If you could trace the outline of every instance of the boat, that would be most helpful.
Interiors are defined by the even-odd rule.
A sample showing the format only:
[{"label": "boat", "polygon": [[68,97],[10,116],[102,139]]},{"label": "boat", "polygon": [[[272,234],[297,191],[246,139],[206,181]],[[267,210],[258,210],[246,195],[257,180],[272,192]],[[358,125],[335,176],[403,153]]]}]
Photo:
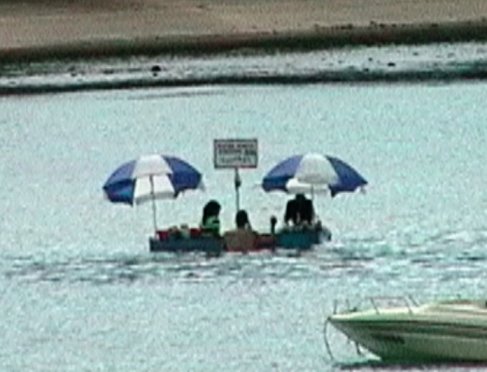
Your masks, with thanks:
[{"label": "boat", "polygon": [[248,252],[266,250],[274,250],[276,247],[276,238],[270,234],[259,234],[248,231],[249,236],[251,236],[253,240],[243,239],[232,239],[234,236],[233,231],[226,232],[223,236],[215,236],[211,234],[203,233],[200,228],[188,228],[184,226],[180,228],[173,228],[165,230],[158,230],[156,236],[149,237],[149,246],[151,252],[171,252],[175,253],[198,252],[202,252],[210,255],[217,256],[225,252]]},{"label": "boat", "polygon": [[226,252],[241,253],[245,253],[256,252],[266,250],[271,251],[275,251],[276,247],[276,239],[274,235],[265,233],[260,233],[247,229],[234,229],[224,233],[223,237],[225,244],[224,248]]},{"label": "boat", "polygon": [[254,252],[266,250],[271,251],[275,251],[279,249],[291,249],[301,251],[310,250],[314,246],[331,239],[331,232],[320,225],[318,227],[293,229],[285,229],[269,233],[260,233],[248,231],[244,231],[240,232],[233,230],[224,233],[222,237],[203,234],[199,228],[189,228],[185,226],[180,228],[173,228],[165,230],[157,230],[156,235],[149,238],[149,246],[151,252],[172,252],[176,253],[195,252],[201,252],[212,255],[219,255],[225,252],[244,253]]},{"label": "boat", "polygon": [[189,228],[186,226],[181,226],[181,228],[174,227],[166,230],[157,230],[156,235],[149,238],[149,247],[151,252],[168,252],[175,253],[202,252],[211,255],[220,255],[224,250],[224,242],[223,238],[208,234],[203,234],[200,228]]},{"label": "boat", "polygon": [[328,228],[320,226],[317,227],[307,228],[298,227],[300,228],[284,229],[280,230],[275,234],[276,238],[276,246],[283,249],[288,249],[309,250],[313,248],[313,246],[318,245],[326,241],[331,241],[331,232]]},{"label": "boat", "polygon": [[198,252],[202,252],[213,255],[220,255],[224,249],[224,244],[223,239],[219,239],[211,237],[203,237],[186,239],[162,240],[156,237],[150,237],[149,242],[150,252],[166,252],[177,253]]},{"label": "boat", "polygon": [[442,301],[420,305],[408,299],[404,299],[404,306],[379,307],[376,299],[371,299],[371,309],[360,311],[353,309],[331,315],[327,319],[325,323],[325,340],[331,353],[326,335],[326,326],[328,322],[361,347],[380,357],[383,361],[424,362],[487,362],[487,302],[478,300],[458,300]]}]

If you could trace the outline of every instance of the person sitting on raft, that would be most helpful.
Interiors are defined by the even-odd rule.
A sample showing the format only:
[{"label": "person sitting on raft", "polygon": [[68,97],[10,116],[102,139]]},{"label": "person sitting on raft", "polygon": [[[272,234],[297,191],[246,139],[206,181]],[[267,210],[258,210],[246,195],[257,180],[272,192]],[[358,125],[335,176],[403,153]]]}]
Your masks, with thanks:
[{"label": "person sitting on raft", "polygon": [[290,221],[294,226],[299,226],[306,225],[311,226],[314,221],[314,208],[311,200],[307,199],[304,194],[297,194],[294,199],[288,201],[286,208],[284,219],[284,223],[288,226]]},{"label": "person sitting on raft", "polygon": [[220,236],[220,224],[219,215],[221,210],[221,206],[218,202],[214,200],[210,200],[203,208],[203,214],[201,223],[200,227],[204,235],[208,235],[218,237]]},{"label": "person sitting on raft", "polygon": [[248,215],[246,211],[244,210],[239,210],[236,215],[236,219],[235,220],[237,229],[252,230]]},{"label": "person sitting on raft", "polygon": [[227,251],[232,251],[245,252],[256,249],[257,234],[252,230],[248,215],[245,210],[239,210],[236,215],[235,221],[236,225],[236,229],[228,231],[224,234],[225,245]]}]

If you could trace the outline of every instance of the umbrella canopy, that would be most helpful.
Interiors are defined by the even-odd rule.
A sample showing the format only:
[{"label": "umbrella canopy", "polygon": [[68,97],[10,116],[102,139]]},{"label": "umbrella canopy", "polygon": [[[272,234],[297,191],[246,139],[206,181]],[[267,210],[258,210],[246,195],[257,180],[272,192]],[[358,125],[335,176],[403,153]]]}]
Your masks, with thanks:
[{"label": "umbrella canopy", "polygon": [[175,198],[182,192],[187,190],[204,189],[201,173],[188,163],[176,157],[175,156],[157,155],[145,155],[121,165],[110,176],[103,186],[104,193],[108,200],[114,203],[122,203],[132,205],[139,204],[149,200],[152,201],[153,218],[154,230],[157,231],[156,209],[155,200],[160,199]]},{"label": "umbrella canopy", "polygon": [[268,192],[278,190],[289,193],[322,192],[330,191],[332,197],[341,192],[352,192],[361,187],[366,185],[367,181],[354,169],[349,165],[343,161],[335,157],[318,154],[310,153],[308,154],[291,156],[279,163],[267,173],[263,180],[262,186],[264,190]]},{"label": "umbrella canopy", "polygon": [[186,162],[174,156],[158,155],[145,155],[123,164],[114,171],[102,187],[108,200],[115,203],[124,203],[132,205],[155,199],[174,198],[184,191],[194,189],[203,189],[202,174],[192,166]]}]

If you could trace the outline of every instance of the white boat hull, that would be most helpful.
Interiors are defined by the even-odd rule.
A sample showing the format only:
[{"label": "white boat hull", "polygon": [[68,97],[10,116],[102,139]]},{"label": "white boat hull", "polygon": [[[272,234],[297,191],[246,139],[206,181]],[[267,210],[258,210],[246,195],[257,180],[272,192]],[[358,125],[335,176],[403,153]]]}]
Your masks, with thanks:
[{"label": "white boat hull", "polygon": [[333,315],[328,319],[332,324],[359,345],[385,360],[420,361],[450,361],[473,362],[487,362],[487,309],[480,307],[478,303],[473,303],[467,306],[458,306],[440,305],[432,307],[402,308],[383,311],[354,312]]}]

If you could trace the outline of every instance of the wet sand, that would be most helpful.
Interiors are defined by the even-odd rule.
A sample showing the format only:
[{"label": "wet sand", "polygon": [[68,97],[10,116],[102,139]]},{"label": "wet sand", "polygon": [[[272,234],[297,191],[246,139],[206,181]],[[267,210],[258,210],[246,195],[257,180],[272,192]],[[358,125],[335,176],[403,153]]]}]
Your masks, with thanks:
[{"label": "wet sand", "polygon": [[447,41],[487,40],[487,1],[483,0],[242,0],[26,0],[0,0],[0,57],[2,61],[73,57],[89,57],[130,54],[177,53],[210,53],[245,47],[252,48],[270,47],[289,48],[318,48],[356,44],[421,43]]}]

